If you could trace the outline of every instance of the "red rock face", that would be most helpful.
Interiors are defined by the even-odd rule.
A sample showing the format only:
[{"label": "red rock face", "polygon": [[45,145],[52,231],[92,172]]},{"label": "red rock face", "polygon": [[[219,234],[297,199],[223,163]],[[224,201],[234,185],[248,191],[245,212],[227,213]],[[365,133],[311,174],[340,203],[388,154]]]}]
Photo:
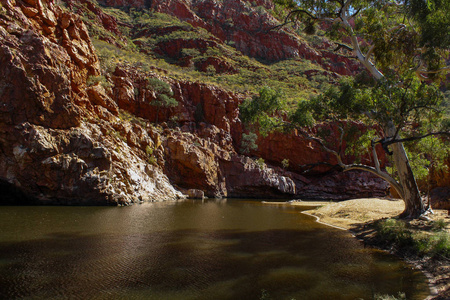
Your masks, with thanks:
[{"label": "red rock face", "polygon": [[247,197],[258,198],[294,196],[296,188],[293,180],[268,167],[261,167],[248,157],[241,156],[234,152],[229,134],[211,125],[203,124],[197,136],[184,132],[171,131],[164,144],[166,157],[166,171],[177,186],[183,189],[194,188],[205,191],[207,197]]},{"label": "red rock face", "polygon": [[97,6],[92,2],[88,0],[68,0],[66,1],[65,1],[69,7],[73,6],[74,4],[75,3],[84,5],[87,9],[88,10],[94,13],[104,28],[109,31],[119,36],[123,35],[122,34],[118,28],[117,19],[114,17],[110,15],[106,14]]},{"label": "red rock face", "polygon": [[[284,159],[289,159],[289,170],[301,173],[308,171],[309,174],[320,174],[328,171],[338,164],[335,156],[322,150],[319,144],[306,139],[295,130],[288,134],[275,132],[265,137],[259,137],[257,142],[258,146],[258,150],[253,153],[256,155],[267,158],[271,162],[280,165]],[[333,126],[318,125],[315,131],[319,128],[326,131],[329,138],[329,147],[335,151],[339,151],[339,139],[340,133],[337,125]],[[386,157],[385,153],[381,148],[377,146],[377,155],[383,168],[386,164]],[[373,165],[371,154],[367,153],[359,158],[363,164]],[[348,122],[346,126],[355,126],[361,133],[368,129],[362,123],[352,122]],[[348,155],[343,157],[343,163],[354,163],[355,157]],[[347,145],[343,140],[341,147],[345,149]],[[329,164],[328,166],[322,163]]]},{"label": "red rock face", "polygon": [[153,147],[156,157],[161,151],[141,126],[126,121],[118,122],[118,107],[101,85],[97,84],[87,87],[87,77],[100,75],[100,66],[85,25],[78,16],[65,12],[50,1],[30,1],[18,3],[14,1],[2,2],[0,21],[0,149],[0,193],[8,198],[29,203],[56,204],[115,205],[154,199],[173,199],[183,196],[171,186],[166,176],[162,174],[160,168],[148,163],[151,157],[146,152],[147,147]]},{"label": "red rock face", "polygon": [[[160,79],[170,82],[174,95],[173,97],[179,102],[178,106],[174,108],[161,108],[157,119],[162,122],[167,122],[175,117],[178,124],[194,124],[198,127],[201,122],[213,125],[231,134],[234,140],[238,140],[242,131],[242,125],[239,119],[239,112],[238,107],[242,100],[238,95],[212,85],[197,82],[183,81],[177,81],[165,78]],[[146,88],[146,83],[145,76],[130,68],[117,68],[113,80],[115,84],[115,90],[117,102],[120,108],[127,110],[136,115],[155,122],[157,109],[150,103],[155,100],[155,95]]]},{"label": "red rock face", "polygon": [[[179,103],[178,107],[160,111],[159,120],[168,122],[170,118],[176,117],[178,124],[184,124],[181,128],[182,134],[167,129],[165,135],[164,150],[165,172],[177,186],[183,189],[193,188],[202,190],[210,197],[300,197],[314,199],[348,199],[354,197],[385,196],[387,187],[386,183],[365,172],[350,172],[343,174],[328,167],[317,168],[303,176],[296,173],[305,171],[306,165],[326,162],[332,164],[336,164],[335,158],[324,152],[316,145],[295,134],[273,134],[258,140],[259,150],[254,154],[264,158],[269,165],[263,169],[251,159],[238,155],[235,149],[239,149],[242,132],[242,125],[239,119],[238,105],[242,101],[237,95],[214,86],[195,82],[173,80],[161,77],[161,79],[170,82],[175,97]],[[155,107],[150,104],[154,97],[150,92],[145,93],[145,78],[131,68],[123,67],[116,69],[114,80],[117,101],[120,107],[149,120],[156,120]],[[283,159],[289,159],[289,172],[273,165],[280,166]],[[339,135],[337,127],[330,128],[330,136]],[[140,87],[137,97],[133,91],[133,87]],[[385,155],[379,150],[379,157],[383,160]],[[357,123],[360,129],[364,131],[364,125]]]},{"label": "red rock face", "polygon": [[0,78],[1,85],[5,87],[1,95],[2,111],[2,119],[6,119],[10,123],[17,123],[27,121],[55,128],[65,128],[78,125],[83,114],[82,107],[88,104],[83,96],[82,90],[87,77],[100,74],[99,63],[85,26],[77,16],[65,13],[58,7],[49,2],[36,1],[32,4],[17,4],[13,2],[7,2],[9,13],[18,21],[0,29],[0,55],[1,59]]},{"label": "red rock face", "polygon": [[212,66],[214,70],[214,73],[221,74],[227,73],[228,74],[237,74],[239,71],[232,65],[226,61],[223,60],[217,57],[208,57],[206,60],[200,61],[194,64],[199,71],[205,72],[209,72],[208,68],[212,68],[209,66]]}]

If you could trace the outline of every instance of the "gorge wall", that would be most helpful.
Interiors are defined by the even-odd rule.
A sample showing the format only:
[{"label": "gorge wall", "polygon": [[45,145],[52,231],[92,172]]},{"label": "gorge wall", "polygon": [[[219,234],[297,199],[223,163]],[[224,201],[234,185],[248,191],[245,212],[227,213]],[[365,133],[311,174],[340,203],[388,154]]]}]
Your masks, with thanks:
[{"label": "gorge wall", "polygon": [[[238,107],[244,96],[214,85],[196,81],[179,79],[153,71],[144,71],[130,65],[119,64],[108,74],[102,68],[85,24],[80,17],[48,0],[1,0],[0,15],[0,188],[3,192],[2,202],[15,203],[113,205],[184,198],[188,189],[201,189],[210,197],[295,197],[319,199],[347,199],[353,197],[384,196],[388,185],[366,173],[355,172],[341,173],[329,169],[307,176],[294,166],[306,162],[310,164],[331,160],[318,147],[310,144],[293,134],[283,137],[272,135],[260,141],[260,152],[255,154],[265,159],[267,164],[240,154],[239,149],[243,130]],[[149,6],[161,12],[167,12],[216,34],[219,42],[233,40],[237,49],[251,56],[277,60],[299,55],[320,62],[324,54],[319,50],[315,50],[285,32],[274,33],[276,40],[270,40],[256,33],[273,24],[268,14],[256,15],[253,8],[244,1],[174,1],[129,2],[105,1],[105,5]],[[157,78],[170,84],[177,106],[158,110],[151,104],[157,95],[146,84],[148,78]],[[98,16],[107,29],[114,31],[119,20],[99,11]],[[330,72],[349,74],[356,69],[351,62],[338,69],[329,68]],[[224,31],[219,25],[230,18],[234,25],[230,31]],[[285,169],[280,166],[283,159],[289,159],[293,167]],[[270,1],[257,1],[258,5],[271,6]],[[160,124],[152,124],[157,117]],[[91,78],[100,78],[93,84]]]}]

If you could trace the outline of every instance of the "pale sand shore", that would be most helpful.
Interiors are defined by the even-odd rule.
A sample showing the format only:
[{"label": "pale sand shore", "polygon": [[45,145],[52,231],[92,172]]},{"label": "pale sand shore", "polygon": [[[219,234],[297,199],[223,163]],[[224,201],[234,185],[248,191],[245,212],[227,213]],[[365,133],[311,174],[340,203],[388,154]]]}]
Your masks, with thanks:
[{"label": "pale sand shore", "polygon": [[[337,202],[315,201],[294,201],[279,203],[281,202],[266,202],[267,204],[280,205],[280,204],[310,207],[315,205],[314,209],[304,211],[303,213],[317,217],[318,221],[325,224],[345,230],[349,230],[356,235],[362,231],[363,225],[372,221],[384,218],[390,218],[398,216],[404,210],[404,205],[403,201],[399,200],[372,198],[364,198]],[[450,299],[450,266],[447,264],[441,264],[437,265],[423,260],[410,260],[406,258],[409,263],[422,270],[429,279],[432,296],[426,299]],[[428,216],[434,220],[443,219],[448,220],[446,210],[434,210],[434,214]],[[450,231],[448,223],[446,230]]]}]

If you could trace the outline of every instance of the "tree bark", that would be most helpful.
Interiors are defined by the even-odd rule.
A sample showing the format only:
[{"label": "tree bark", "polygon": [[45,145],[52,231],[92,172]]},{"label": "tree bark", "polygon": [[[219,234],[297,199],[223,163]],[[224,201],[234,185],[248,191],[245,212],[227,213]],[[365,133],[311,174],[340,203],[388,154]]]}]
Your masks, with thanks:
[{"label": "tree bark", "polygon": [[[402,197],[406,207],[400,216],[402,218],[417,218],[425,211],[423,202],[413,173],[406,152],[402,143],[393,143],[392,147],[394,163],[398,173],[399,183],[403,189],[403,193]],[[395,139],[399,137],[394,136],[396,133],[396,129],[392,122],[388,122],[385,127],[385,131],[386,135]]]}]

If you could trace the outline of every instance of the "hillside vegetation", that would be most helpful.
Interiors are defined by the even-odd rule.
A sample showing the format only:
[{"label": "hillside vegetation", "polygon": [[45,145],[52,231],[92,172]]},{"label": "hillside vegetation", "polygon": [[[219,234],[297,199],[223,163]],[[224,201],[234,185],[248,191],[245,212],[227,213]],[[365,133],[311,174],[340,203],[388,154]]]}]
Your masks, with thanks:
[{"label": "hillside vegetation", "polygon": [[[216,85],[244,95],[257,93],[264,86],[279,88],[291,102],[319,93],[338,80],[341,74],[327,70],[328,65],[333,64],[345,66],[345,62],[333,62],[331,58],[323,58],[321,63],[299,56],[280,60],[269,61],[263,57],[250,57],[237,50],[235,42],[231,40],[222,40],[204,28],[194,26],[173,16],[146,8],[120,7],[103,7],[94,1],[69,2],[66,7],[80,15],[87,26],[106,76],[113,71],[117,64],[131,64],[143,72],[155,72],[172,78],[198,81]],[[318,32],[314,37],[304,34],[301,30],[286,29],[301,42],[314,47],[324,47],[328,41]],[[255,14],[268,14],[278,12],[278,17],[282,17],[287,13],[277,6],[272,12],[261,6],[255,6],[248,1],[249,11]],[[271,38],[270,26],[279,23],[274,19],[272,24],[266,25],[267,38]],[[231,20],[222,26],[226,29],[235,26]],[[103,17],[96,14],[97,10],[102,11]],[[111,19],[110,23],[104,22],[104,18]]]}]

